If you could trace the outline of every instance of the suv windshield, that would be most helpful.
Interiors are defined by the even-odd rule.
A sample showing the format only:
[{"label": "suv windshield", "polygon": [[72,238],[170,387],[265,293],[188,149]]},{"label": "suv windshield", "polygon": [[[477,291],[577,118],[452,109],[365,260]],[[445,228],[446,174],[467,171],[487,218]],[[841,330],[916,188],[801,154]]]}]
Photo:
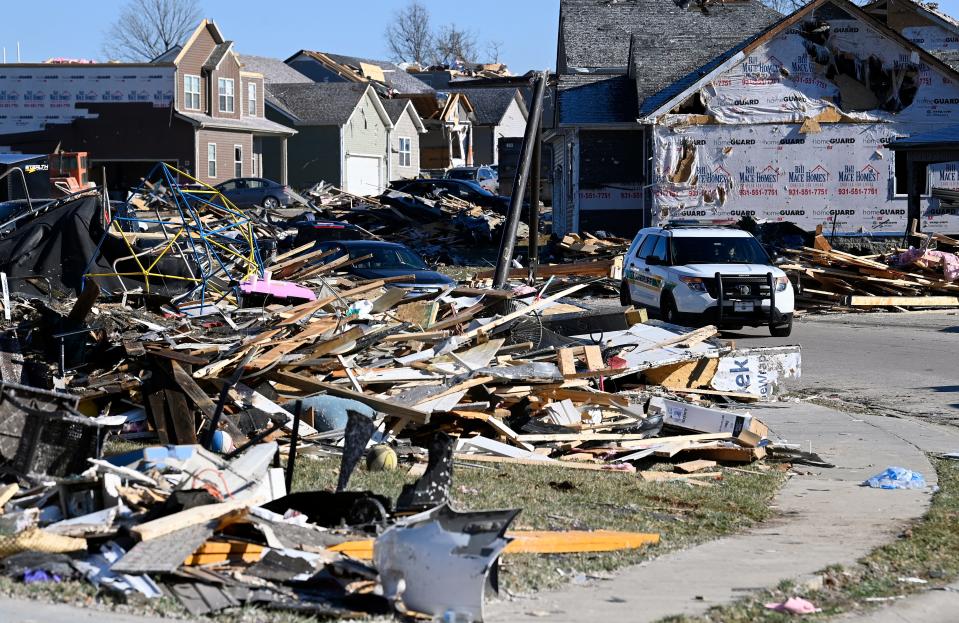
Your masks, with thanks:
[{"label": "suv windshield", "polygon": [[363,257],[367,255],[373,256],[354,265],[358,268],[369,269],[386,269],[409,268],[420,270],[429,270],[428,266],[415,254],[406,248],[400,247],[369,246],[350,247],[349,254],[352,259]]},{"label": "suv windshield", "polygon": [[671,251],[673,265],[742,263],[747,264],[769,264],[769,258],[759,243],[753,237],[718,237],[714,238],[682,237],[671,237]]}]

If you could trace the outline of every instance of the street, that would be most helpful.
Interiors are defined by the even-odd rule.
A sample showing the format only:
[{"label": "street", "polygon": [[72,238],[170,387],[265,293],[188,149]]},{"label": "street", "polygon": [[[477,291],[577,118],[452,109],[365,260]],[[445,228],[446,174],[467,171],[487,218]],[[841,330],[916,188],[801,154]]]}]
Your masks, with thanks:
[{"label": "street", "polygon": [[954,365],[959,349],[959,315],[955,312],[937,313],[889,313],[809,315],[797,321],[789,338],[770,338],[765,328],[723,333],[723,337],[749,346],[760,345],[801,344],[803,351],[801,395],[843,411],[914,417],[938,423],[959,424],[959,378]]}]

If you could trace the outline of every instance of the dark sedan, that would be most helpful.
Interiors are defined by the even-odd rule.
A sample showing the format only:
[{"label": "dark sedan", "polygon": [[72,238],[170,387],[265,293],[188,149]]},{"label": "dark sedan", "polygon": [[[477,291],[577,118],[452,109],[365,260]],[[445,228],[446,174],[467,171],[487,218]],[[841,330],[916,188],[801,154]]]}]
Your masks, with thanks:
[{"label": "dark sedan", "polygon": [[332,249],[339,252],[322,260],[327,262],[336,257],[347,255],[352,259],[367,258],[344,269],[351,274],[364,279],[382,279],[411,275],[411,279],[388,284],[392,286],[411,289],[415,292],[436,291],[457,285],[455,280],[441,273],[431,270],[418,255],[403,245],[389,242],[361,240],[344,241],[320,242],[317,247],[324,250]]},{"label": "dark sedan", "polygon": [[219,191],[237,207],[244,208],[259,206],[269,209],[275,209],[288,206],[296,203],[290,187],[264,178],[233,178],[214,187]]},{"label": "dark sedan", "polygon": [[395,181],[390,184],[391,189],[417,196],[436,196],[444,192],[477,205],[491,209],[497,212],[504,213],[508,210],[510,199],[490,192],[474,181],[450,179],[419,179],[417,180],[409,180]]}]

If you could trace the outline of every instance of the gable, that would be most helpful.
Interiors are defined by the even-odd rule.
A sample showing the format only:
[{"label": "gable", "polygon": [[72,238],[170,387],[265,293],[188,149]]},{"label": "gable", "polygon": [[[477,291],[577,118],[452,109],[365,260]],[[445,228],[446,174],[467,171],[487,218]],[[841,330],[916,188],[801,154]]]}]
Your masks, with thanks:
[{"label": "gable", "polygon": [[907,41],[892,37],[869,19],[856,14],[837,3],[828,1],[820,3],[800,19],[747,52],[736,64],[712,77],[687,103],[699,96],[704,113],[720,123],[801,123],[808,119],[827,121],[896,121],[919,125],[959,121],[959,75],[920,52]]}]

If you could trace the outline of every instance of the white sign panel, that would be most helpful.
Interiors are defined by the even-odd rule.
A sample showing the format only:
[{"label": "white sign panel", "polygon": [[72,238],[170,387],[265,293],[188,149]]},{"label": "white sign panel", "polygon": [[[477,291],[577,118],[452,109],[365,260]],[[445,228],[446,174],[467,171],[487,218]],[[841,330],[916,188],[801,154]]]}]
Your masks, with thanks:
[{"label": "white sign panel", "polygon": [[[954,234],[959,233],[959,209],[945,205],[937,197],[923,198],[921,208],[920,231],[927,233],[937,233]],[[928,189],[939,188],[953,190],[959,190],[959,161],[927,165]]]},{"label": "white sign panel", "polygon": [[674,130],[662,127],[655,127],[655,186],[653,219],[659,221],[709,221],[727,224],[748,216],[758,221],[791,222],[809,231],[821,223],[827,232],[838,234],[901,234],[906,230],[907,198],[893,196],[894,165],[891,152],[884,145],[895,136],[888,124],[823,124],[820,133],[802,134],[796,124],[761,124],[752,126],[706,125]]},{"label": "white sign panel", "polygon": [[717,370],[709,385],[712,389],[720,391],[747,393],[768,401],[779,393],[783,393],[783,388],[788,381],[799,379],[801,374],[801,351],[799,346],[786,346],[784,347],[764,347],[735,350],[719,358]]},{"label": "white sign panel", "polygon": [[7,134],[40,131],[48,124],[68,123],[77,118],[96,117],[83,108],[86,103],[146,102],[158,107],[167,107],[172,103],[174,94],[174,68],[162,66],[61,65],[51,64],[26,67],[11,67],[0,65],[0,134]]}]

